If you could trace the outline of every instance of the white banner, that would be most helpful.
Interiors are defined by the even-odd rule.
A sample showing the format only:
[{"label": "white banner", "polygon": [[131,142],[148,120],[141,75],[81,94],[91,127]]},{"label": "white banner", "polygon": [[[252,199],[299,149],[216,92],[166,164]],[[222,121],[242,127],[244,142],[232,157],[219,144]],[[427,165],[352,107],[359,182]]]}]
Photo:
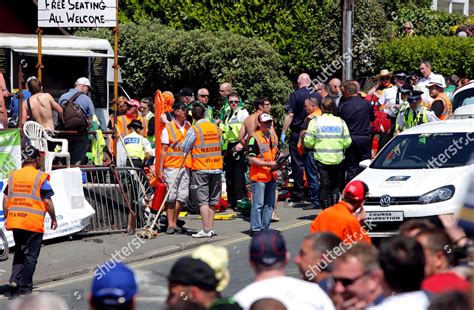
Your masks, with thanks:
[{"label": "white banner", "polygon": [[38,27],[116,27],[116,0],[38,0]]},{"label": "white banner", "polygon": [[[51,239],[72,234],[80,231],[89,225],[90,217],[95,214],[95,211],[85,198],[83,193],[82,180],[82,175],[79,168],[71,168],[67,169],[61,169],[50,172],[50,184],[55,194],[52,198],[55,210],[58,226],[56,230],[50,230],[51,220],[48,214],[46,214],[44,222],[45,229],[44,240]],[[6,235],[10,247],[14,245],[13,235],[11,231],[8,231],[3,228],[3,217],[0,224]],[[3,190],[6,185],[8,180],[1,180],[1,188],[0,201],[3,201]]]}]

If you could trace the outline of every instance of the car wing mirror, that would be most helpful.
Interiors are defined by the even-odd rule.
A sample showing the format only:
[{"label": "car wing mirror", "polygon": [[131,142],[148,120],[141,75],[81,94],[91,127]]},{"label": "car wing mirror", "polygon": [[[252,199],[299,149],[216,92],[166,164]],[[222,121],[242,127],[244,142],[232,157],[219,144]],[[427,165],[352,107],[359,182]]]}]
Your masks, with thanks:
[{"label": "car wing mirror", "polygon": [[371,159],[367,159],[365,160],[364,160],[359,163],[359,167],[363,169],[365,169],[371,164],[372,160]]}]

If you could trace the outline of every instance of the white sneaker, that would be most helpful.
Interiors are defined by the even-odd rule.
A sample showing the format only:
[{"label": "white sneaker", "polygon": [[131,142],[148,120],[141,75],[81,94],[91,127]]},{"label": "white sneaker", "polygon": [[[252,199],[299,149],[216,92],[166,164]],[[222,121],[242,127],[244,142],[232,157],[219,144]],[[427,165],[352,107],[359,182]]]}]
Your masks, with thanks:
[{"label": "white sneaker", "polygon": [[215,230],[210,230],[209,233],[210,233],[210,237],[212,237],[216,235],[214,231]]},{"label": "white sneaker", "polygon": [[213,231],[209,231],[208,233],[204,232],[204,230],[200,230],[198,233],[194,234],[192,234],[192,237],[195,238],[211,238],[213,234]]}]

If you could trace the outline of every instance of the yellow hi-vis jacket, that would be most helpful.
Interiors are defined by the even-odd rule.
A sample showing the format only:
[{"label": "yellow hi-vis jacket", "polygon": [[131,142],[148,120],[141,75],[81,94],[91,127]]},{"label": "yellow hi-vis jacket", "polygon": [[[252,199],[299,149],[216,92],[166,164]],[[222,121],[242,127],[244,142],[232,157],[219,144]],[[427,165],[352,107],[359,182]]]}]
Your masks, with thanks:
[{"label": "yellow hi-vis jacket", "polygon": [[135,132],[133,132],[124,137],[124,140],[125,148],[127,152],[131,159],[140,159],[143,161],[145,157],[145,150],[143,145],[143,141],[144,137],[139,134]]},{"label": "yellow hi-vis jacket", "polygon": [[327,113],[312,119],[309,124],[304,140],[304,146],[310,149],[314,149],[314,156],[317,161],[327,165],[333,165],[341,163],[344,158],[344,150],[350,146],[352,141],[346,123],[340,118]]}]

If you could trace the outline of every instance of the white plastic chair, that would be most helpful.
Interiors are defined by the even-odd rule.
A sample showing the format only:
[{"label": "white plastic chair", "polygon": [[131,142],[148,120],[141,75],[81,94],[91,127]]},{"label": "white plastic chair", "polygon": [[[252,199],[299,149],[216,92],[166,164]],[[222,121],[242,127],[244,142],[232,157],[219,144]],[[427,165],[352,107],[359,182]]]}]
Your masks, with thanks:
[{"label": "white plastic chair", "polygon": [[[34,121],[27,121],[23,126],[23,131],[26,137],[29,139],[32,146],[45,153],[45,172],[48,172],[52,170],[52,165],[54,158],[58,157],[62,158],[66,158],[67,167],[70,168],[70,154],[68,151],[68,141],[65,139],[60,139],[52,138],[42,126],[38,123]],[[57,143],[61,143],[61,152],[56,152],[48,150],[48,141]]]}]

